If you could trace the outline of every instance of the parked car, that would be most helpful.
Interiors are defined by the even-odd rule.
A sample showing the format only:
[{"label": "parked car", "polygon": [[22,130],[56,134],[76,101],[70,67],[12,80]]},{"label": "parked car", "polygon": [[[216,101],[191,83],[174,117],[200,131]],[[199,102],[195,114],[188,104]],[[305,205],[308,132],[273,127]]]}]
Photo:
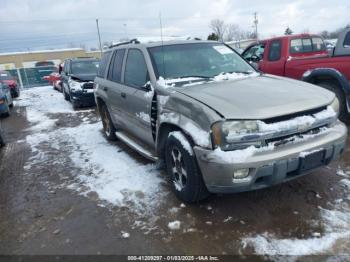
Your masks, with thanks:
[{"label": "parked car", "polygon": [[347,127],[337,119],[339,103],[332,92],[308,83],[259,73],[233,50],[221,43],[210,41],[183,41],[144,43],[134,42],[127,44],[120,44],[104,52],[95,82],[95,98],[101,117],[105,137],[109,140],[120,139],[145,157],[155,161],[163,160],[174,191],[182,201],[193,202],[206,198],[209,193],[229,193],[253,190],[263,188],[299,177],[329,163],[340,155],[346,146]]},{"label": "parked car", "polygon": [[0,82],[6,84],[10,89],[12,97],[19,97],[20,93],[20,89],[15,78],[7,71],[0,71]]},{"label": "parked car", "polygon": [[50,75],[46,76],[43,77],[43,79],[47,81],[52,85],[54,89],[60,92],[62,92],[62,86],[61,75],[57,72],[52,72]]},{"label": "parked car", "polygon": [[6,84],[0,83],[0,115],[9,116],[10,114],[10,107],[14,106],[13,105],[13,102],[10,89]]},{"label": "parked car", "polygon": [[250,46],[244,51],[242,55],[247,61],[257,63],[258,67],[262,72],[301,80],[321,86],[334,92],[340,102],[340,119],[346,122],[350,122],[350,27],[340,34],[335,48],[329,53],[321,36],[310,34],[291,35],[278,37],[261,41]]},{"label": "parked car", "polygon": [[72,59],[68,59],[64,61],[64,67],[61,73],[61,78],[63,89],[63,93],[64,97],[67,101],[71,101],[74,108],[85,106],[93,106],[95,105],[93,89],[93,81],[96,76],[99,65],[99,59],[93,58],[74,58]]}]

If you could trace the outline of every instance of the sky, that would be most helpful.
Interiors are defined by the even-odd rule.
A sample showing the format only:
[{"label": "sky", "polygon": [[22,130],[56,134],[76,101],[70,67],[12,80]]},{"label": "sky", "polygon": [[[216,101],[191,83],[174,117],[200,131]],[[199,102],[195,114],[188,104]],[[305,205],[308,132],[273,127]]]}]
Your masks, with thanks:
[{"label": "sky", "polygon": [[209,25],[211,19],[221,19],[228,23],[238,24],[244,30],[253,31],[253,13],[258,12],[258,32],[260,38],[282,35],[288,26],[296,33],[309,32],[316,33],[326,30],[331,31],[350,23],[350,0],[342,0],[323,1],[319,0],[267,0],[263,1],[255,0],[246,1],[238,0],[132,0],[125,1],[117,0],[13,0],[1,0],[0,15],[0,52],[26,51],[57,48],[78,47],[82,45],[87,48],[98,47],[98,39],[96,25],[96,17],[99,21],[102,42],[109,41],[117,41],[121,38],[129,38],[160,35],[160,13],[162,23],[163,35],[172,36],[189,36],[206,38],[211,31]]}]

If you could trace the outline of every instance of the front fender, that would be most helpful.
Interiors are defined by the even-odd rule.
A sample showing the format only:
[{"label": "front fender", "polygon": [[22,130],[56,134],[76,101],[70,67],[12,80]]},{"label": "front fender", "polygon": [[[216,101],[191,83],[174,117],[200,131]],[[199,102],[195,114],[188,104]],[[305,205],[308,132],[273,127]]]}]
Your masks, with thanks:
[{"label": "front fender", "polygon": [[313,80],[319,77],[330,77],[338,81],[339,84],[342,89],[346,95],[347,97],[350,93],[350,85],[347,79],[341,72],[336,69],[332,68],[317,68],[315,69],[309,70],[304,73],[302,78],[301,80],[306,82],[313,83]]}]

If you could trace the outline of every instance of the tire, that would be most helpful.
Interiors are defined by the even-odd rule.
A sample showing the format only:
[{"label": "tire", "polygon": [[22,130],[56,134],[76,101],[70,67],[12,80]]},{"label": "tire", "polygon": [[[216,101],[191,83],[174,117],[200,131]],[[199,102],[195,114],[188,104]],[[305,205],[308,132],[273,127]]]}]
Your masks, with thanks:
[{"label": "tire", "polygon": [[205,185],[190,144],[188,140],[183,133],[179,131],[171,132],[167,139],[165,151],[165,159],[166,169],[174,192],[179,199],[187,203],[191,203],[206,199],[210,194]]},{"label": "tire", "polygon": [[101,119],[103,126],[104,136],[105,136],[107,140],[112,141],[118,140],[115,134],[116,130],[110,116],[107,106],[104,103],[101,107],[100,113]]},{"label": "tire", "polygon": [[66,101],[70,101],[70,98],[69,93],[68,95],[63,87],[63,92],[64,98]]},{"label": "tire", "polygon": [[0,131],[0,147],[4,146],[5,144],[4,140]]},{"label": "tire", "polygon": [[322,83],[318,83],[318,85],[334,93],[339,101],[339,119],[344,122],[349,124],[350,122],[350,116],[347,110],[346,100],[344,94],[341,89],[340,89],[335,85],[333,83],[327,82],[320,82]]}]

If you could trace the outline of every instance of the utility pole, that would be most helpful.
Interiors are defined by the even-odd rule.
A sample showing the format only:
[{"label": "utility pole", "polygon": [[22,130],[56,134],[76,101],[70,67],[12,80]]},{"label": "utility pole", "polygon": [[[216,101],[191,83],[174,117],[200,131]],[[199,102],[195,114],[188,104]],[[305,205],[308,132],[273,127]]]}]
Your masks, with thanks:
[{"label": "utility pole", "polygon": [[99,43],[101,55],[102,57],[102,46],[100,33],[99,26],[99,22],[97,18],[96,21],[97,31],[98,33]]},{"label": "utility pole", "polygon": [[254,20],[255,34],[256,40],[258,40],[258,21],[257,12],[255,12],[254,15]]}]

